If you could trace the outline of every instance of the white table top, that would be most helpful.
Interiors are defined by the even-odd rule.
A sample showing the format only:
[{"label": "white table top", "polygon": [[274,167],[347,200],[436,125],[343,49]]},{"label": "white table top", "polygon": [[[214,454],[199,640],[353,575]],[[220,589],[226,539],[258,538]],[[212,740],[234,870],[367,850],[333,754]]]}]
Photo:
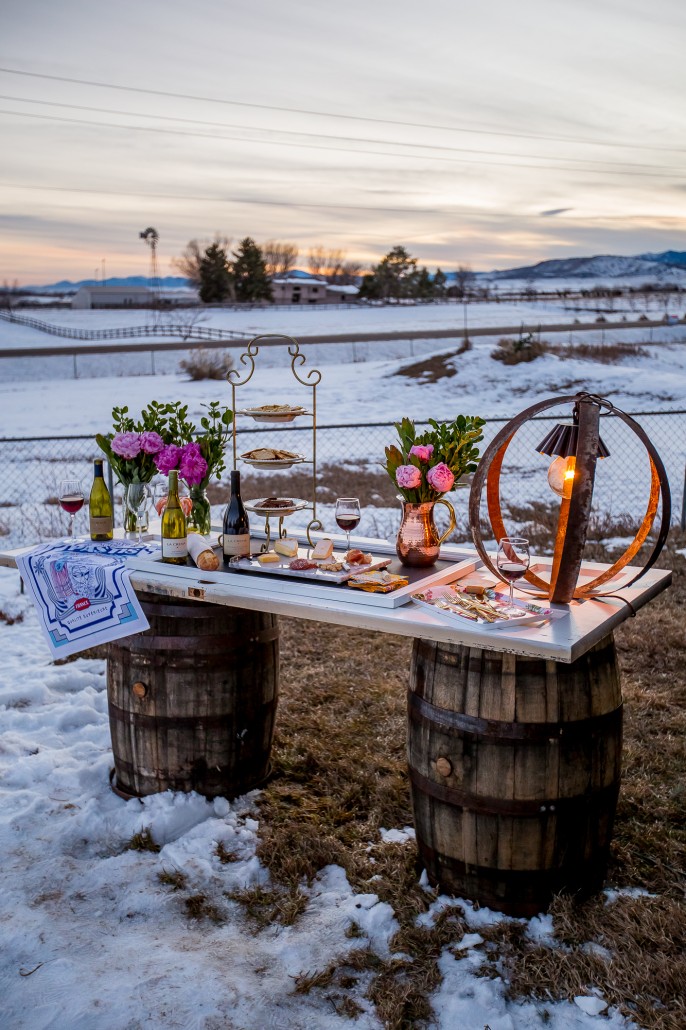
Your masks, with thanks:
[{"label": "white table top", "polygon": [[[198,569],[190,578],[187,570],[156,562],[139,562],[137,570],[132,572],[131,581],[135,589],[167,596],[190,598],[218,604],[400,635],[456,643],[491,650],[545,658],[567,663],[579,657],[631,615],[631,609],[617,598],[570,603],[568,616],[551,623],[492,630],[466,622],[458,626],[411,602],[394,609],[377,605],[358,594],[353,603],[348,588],[333,586],[311,587],[306,594],[302,588],[303,581],[244,573],[226,573],[226,581],[216,582]],[[615,591],[638,609],[668,587],[672,572],[653,568],[633,586]],[[480,565],[474,549],[468,546],[446,545],[441,549],[441,558],[460,562],[470,558]],[[385,541],[355,539],[355,543],[381,554],[394,552],[394,547]],[[0,565],[13,566],[20,551],[0,553]],[[607,566],[585,562],[582,571],[601,570]],[[612,583],[603,588],[612,590]]]}]

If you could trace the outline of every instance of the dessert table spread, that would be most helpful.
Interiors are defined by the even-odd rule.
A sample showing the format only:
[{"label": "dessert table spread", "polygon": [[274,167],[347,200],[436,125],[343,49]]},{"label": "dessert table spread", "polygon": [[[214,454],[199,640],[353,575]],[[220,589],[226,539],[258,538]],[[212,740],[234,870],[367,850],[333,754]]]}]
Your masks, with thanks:
[{"label": "dessert table spread", "polygon": [[[367,594],[345,587],[280,576],[169,565],[149,556],[127,559],[133,585],[151,629],[108,645],[108,697],[114,756],[113,787],[125,799],[171,788],[234,796],[261,784],[269,775],[271,746],[278,694],[278,616],[282,615],[414,638],[408,695],[408,764],[419,853],[431,881],[442,888],[521,917],[543,910],[558,890],[587,894],[600,887],[605,876],[621,772],[622,699],[613,635],[615,628],[670,585],[672,572],[652,568],[632,586],[621,588],[632,568],[604,586],[613,596],[548,606],[548,601],[515,593],[559,613],[554,619],[495,627],[458,618],[450,620],[409,597],[478,573],[483,564],[471,546],[444,545],[435,568],[408,571],[410,584],[395,595]],[[395,547],[386,541],[356,537],[353,543],[376,556],[395,556]],[[12,567],[21,551],[0,552],[0,565]],[[605,566],[585,562],[581,573],[590,577]],[[341,552],[344,537],[327,535]],[[546,565],[546,558],[532,558],[532,564]],[[304,548],[307,537],[293,532]]]}]

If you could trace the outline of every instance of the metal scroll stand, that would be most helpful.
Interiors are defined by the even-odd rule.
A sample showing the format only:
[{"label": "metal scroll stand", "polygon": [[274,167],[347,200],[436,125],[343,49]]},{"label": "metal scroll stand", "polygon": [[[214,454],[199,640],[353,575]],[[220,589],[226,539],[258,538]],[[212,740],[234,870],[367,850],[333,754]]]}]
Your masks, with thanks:
[{"label": "metal scroll stand", "polygon": [[[240,363],[245,369],[232,369],[226,374],[232,390],[232,408],[234,415],[232,426],[233,470],[237,469],[236,389],[247,384],[255,372],[255,358],[259,352],[258,342],[262,340],[277,339],[288,341],[288,352],[291,358],[291,372],[298,384],[310,388],[312,392],[311,406],[312,410],[312,502],[297,510],[312,511],[312,516],[306,528],[307,539],[310,547],[314,546],[311,534],[312,530],[319,530],[323,528],[316,511],[317,469],[316,435],[317,425],[316,389],[321,379],[321,372],[312,368],[301,377],[297,368],[306,364],[306,358],[300,351],[299,343],[293,338],[282,334],[261,334],[249,341],[246,351],[240,355]],[[264,513],[266,538],[261,548],[262,553],[268,550],[273,536],[269,518],[274,517],[273,513]],[[284,537],[288,534],[283,525],[284,519],[295,512],[289,512],[278,516],[277,537]]]}]

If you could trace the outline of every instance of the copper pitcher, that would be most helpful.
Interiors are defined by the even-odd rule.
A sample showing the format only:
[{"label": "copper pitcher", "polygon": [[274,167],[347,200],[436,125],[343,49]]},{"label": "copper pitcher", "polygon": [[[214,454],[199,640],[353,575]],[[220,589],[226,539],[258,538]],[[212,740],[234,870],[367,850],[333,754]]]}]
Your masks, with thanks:
[{"label": "copper pitcher", "polygon": [[[402,564],[413,567],[429,567],[437,561],[441,544],[456,527],[456,517],[452,504],[441,497],[437,500],[418,503],[408,502],[399,497],[403,511],[403,516],[396,543],[396,551]],[[439,535],[434,522],[434,509],[439,503],[448,508],[450,520],[449,526],[442,535]]]}]

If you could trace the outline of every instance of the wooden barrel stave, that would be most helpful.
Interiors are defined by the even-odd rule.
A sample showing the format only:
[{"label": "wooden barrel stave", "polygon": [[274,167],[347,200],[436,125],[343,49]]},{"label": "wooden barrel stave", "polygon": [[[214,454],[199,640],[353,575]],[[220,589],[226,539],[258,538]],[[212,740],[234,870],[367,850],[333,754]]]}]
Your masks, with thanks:
[{"label": "wooden barrel stave", "polygon": [[108,690],[110,720],[117,786],[123,793],[141,796],[169,789],[185,791],[194,790],[207,796],[235,796],[258,785],[267,775],[278,696],[278,621],[276,616],[191,601],[185,602],[144,594],[139,597],[150,623],[150,630],[109,645]]},{"label": "wooden barrel stave", "polygon": [[413,656],[409,711],[408,755],[418,846],[430,879],[445,889],[517,915],[531,915],[545,907],[553,893],[564,890],[589,894],[601,884],[606,868],[619,784],[621,757],[621,694],[613,642],[609,637],[572,665],[416,640]]}]

